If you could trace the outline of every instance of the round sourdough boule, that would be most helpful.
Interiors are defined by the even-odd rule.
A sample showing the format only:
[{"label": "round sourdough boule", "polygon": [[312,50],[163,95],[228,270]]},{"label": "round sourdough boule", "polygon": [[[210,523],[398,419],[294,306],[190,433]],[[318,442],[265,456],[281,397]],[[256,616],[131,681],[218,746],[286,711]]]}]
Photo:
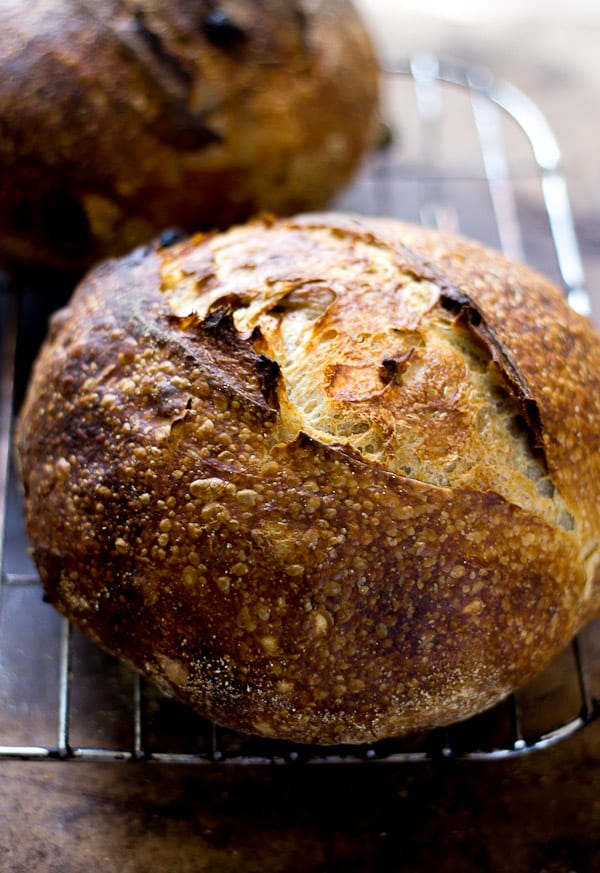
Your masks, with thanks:
[{"label": "round sourdough boule", "polygon": [[31,3],[9,2],[0,5],[0,263],[13,268],[38,266],[78,272],[102,258],[127,252],[171,225],[193,230],[227,226],[264,210],[282,214],[323,207],[350,176],[375,134],[379,69],[369,35],[351,0],[218,0],[37,0]]},{"label": "round sourdough boule", "polygon": [[600,539],[600,341],[589,322],[569,309],[559,292],[537,274],[473,242],[393,221],[328,214],[260,221],[100,265],[81,284],[68,307],[54,317],[20,416],[17,439],[33,553],[50,600],[97,642],[218,723],[248,732],[305,742],[363,742],[451,722],[487,708],[544,667],[600,605],[599,543]]}]

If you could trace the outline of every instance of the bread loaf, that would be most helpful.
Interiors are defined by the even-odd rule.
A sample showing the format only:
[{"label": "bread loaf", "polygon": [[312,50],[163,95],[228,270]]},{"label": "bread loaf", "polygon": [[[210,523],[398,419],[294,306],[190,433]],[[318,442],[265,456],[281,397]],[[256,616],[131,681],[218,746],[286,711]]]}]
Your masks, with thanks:
[{"label": "bread loaf", "polygon": [[92,638],[212,720],[243,731],[304,742],[365,742],[452,722],[489,707],[544,667],[600,605],[600,340],[589,322],[569,309],[558,290],[536,273],[474,242],[390,220],[316,213],[283,220],[264,219],[162,248],[156,245],[98,267],[82,282],[68,307],[54,317],[19,420],[17,438],[31,547],[50,600]]},{"label": "bread loaf", "polygon": [[108,255],[123,254],[172,225],[193,230],[227,226],[264,210],[283,214],[322,207],[349,177],[373,136],[377,103],[378,68],[369,36],[350,0],[263,0],[259,2],[192,0],[38,0],[32,3],[0,3],[0,264],[12,267],[36,265],[77,272]]}]

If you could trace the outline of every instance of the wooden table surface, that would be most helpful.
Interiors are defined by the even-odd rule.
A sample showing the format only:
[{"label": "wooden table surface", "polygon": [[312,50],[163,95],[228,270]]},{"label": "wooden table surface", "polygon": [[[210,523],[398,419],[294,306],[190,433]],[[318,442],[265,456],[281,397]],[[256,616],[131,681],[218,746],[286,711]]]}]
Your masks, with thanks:
[{"label": "wooden table surface", "polygon": [[523,759],[474,765],[396,767],[384,764],[372,766],[238,769],[140,764],[36,763],[3,763],[0,802],[0,870],[17,873],[82,873],[87,870],[126,873],[418,873],[594,873],[600,869],[600,724],[596,723],[574,738],[546,752],[537,752]]},{"label": "wooden table surface", "polygon": [[[41,763],[1,762],[0,802],[0,870],[12,873],[78,873],[89,870],[130,873],[182,873],[202,871],[213,873],[391,873],[399,870],[422,873],[593,873],[600,870],[600,722],[550,750],[507,761],[405,766],[378,764],[349,767],[267,768],[197,767],[148,764]],[[559,13],[551,2],[538,2],[524,10],[519,3],[493,4],[474,23],[450,11],[440,18],[442,4],[423,3],[420,8],[437,10],[437,15],[416,11],[420,4],[359,0],[382,51],[400,55],[429,50],[490,65],[497,75],[518,85],[537,101],[558,133],[594,302],[600,301],[600,122],[596,118],[600,100],[600,11],[580,0]]]}]

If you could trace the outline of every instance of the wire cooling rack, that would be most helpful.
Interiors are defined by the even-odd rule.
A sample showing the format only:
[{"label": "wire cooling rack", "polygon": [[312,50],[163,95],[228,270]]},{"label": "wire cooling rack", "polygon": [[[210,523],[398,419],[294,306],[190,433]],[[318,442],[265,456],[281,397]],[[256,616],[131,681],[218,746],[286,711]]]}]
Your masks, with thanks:
[{"label": "wire cooling rack", "polygon": [[[27,759],[100,760],[149,760],[161,762],[258,764],[262,763],[415,762],[446,758],[497,759],[545,748],[581,729],[600,714],[600,622],[590,624],[543,674],[494,709],[447,729],[361,747],[307,747],[242,735],[216,727],[165,697],[119,662],[97,649],[43,601],[40,582],[28,555],[10,445],[14,410],[19,406],[33,356],[44,334],[48,315],[67,299],[61,288],[17,289],[0,284],[0,561],[2,570],[0,594],[0,757]],[[392,121],[386,140],[334,206],[366,214],[392,215],[472,236],[534,266],[563,286],[571,306],[587,315],[591,310],[557,142],[543,115],[527,96],[506,83],[495,81],[488,71],[423,55],[382,71],[384,116]]]}]

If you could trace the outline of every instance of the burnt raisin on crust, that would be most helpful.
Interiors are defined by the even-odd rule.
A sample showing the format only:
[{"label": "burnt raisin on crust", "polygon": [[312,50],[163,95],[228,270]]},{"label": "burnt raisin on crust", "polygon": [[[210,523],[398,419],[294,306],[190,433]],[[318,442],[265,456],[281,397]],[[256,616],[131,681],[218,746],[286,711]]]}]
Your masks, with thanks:
[{"label": "burnt raisin on crust", "polygon": [[238,49],[246,43],[248,35],[245,29],[223,10],[218,8],[213,8],[208,11],[202,23],[203,31],[212,44],[219,47],[230,51]]},{"label": "burnt raisin on crust", "polygon": [[477,244],[390,220],[311,214],[284,220],[269,219],[137,252],[99,267],[81,284],[67,310],[55,317],[20,417],[17,439],[33,553],[51,601],[97,641],[206,716],[235,729],[305,742],[363,742],[444,724],[475,713],[497,701],[545,666],[600,605],[599,545],[600,541],[600,340],[590,324],[569,309],[558,291],[539,275]]}]

